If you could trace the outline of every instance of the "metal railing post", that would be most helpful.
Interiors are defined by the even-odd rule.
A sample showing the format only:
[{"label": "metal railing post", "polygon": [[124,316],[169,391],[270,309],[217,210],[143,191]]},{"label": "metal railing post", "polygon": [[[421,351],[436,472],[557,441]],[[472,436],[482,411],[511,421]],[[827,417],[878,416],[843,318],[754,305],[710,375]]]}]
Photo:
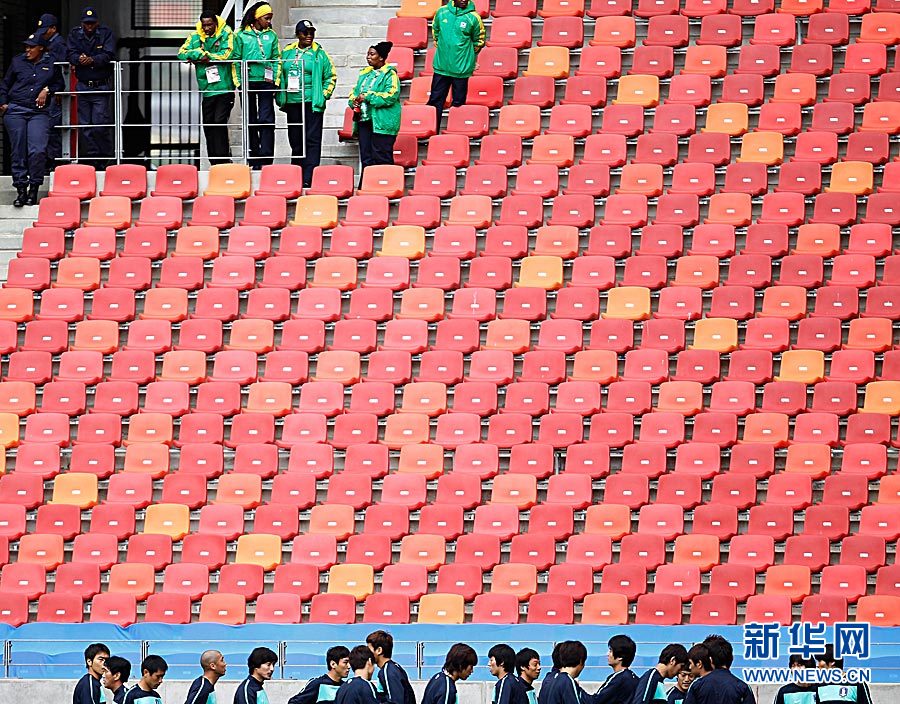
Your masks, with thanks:
[{"label": "metal railing post", "polygon": [[122,74],[122,62],[113,62],[114,70],[113,75],[114,81],[113,90],[114,112],[114,126],[115,132],[114,139],[116,164],[121,163],[123,152],[122,124],[123,120],[122,101],[122,88],[121,84]]},{"label": "metal railing post", "polygon": [[9,679],[10,673],[10,666],[12,654],[12,641],[7,639],[4,643],[4,677]]},{"label": "metal railing post", "polygon": [[249,74],[247,61],[241,60],[240,63],[241,87],[241,100],[242,108],[240,112],[242,141],[242,150],[244,163],[249,165],[249,126],[247,117],[249,109],[249,93],[248,78]]},{"label": "metal railing post", "polygon": [[278,650],[280,670],[281,679],[285,679],[285,664],[287,652],[287,645],[286,641],[279,641],[278,646]]},{"label": "metal railing post", "polygon": [[425,643],[422,641],[418,641],[416,646],[417,666],[417,677],[419,680],[423,679],[424,662],[425,648]]},{"label": "metal railing post", "polygon": [[150,642],[146,640],[141,640],[141,656],[142,662],[149,654],[150,646]]}]

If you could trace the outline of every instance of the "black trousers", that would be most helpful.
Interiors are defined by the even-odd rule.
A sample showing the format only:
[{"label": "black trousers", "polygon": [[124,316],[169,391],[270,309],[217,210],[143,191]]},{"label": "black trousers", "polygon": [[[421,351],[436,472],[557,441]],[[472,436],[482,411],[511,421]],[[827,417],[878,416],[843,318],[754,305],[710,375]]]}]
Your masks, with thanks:
[{"label": "black trousers", "polygon": [[235,102],[235,97],[233,91],[213,96],[203,98],[201,105],[203,123],[207,146],[207,153],[211,165],[231,162],[231,155],[227,124]]},{"label": "black trousers", "polygon": [[[291,148],[292,155],[291,164],[302,166],[304,188],[310,187],[312,182],[313,170],[320,164],[324,118],[324,112],[313,111],[311,102],[304,103],[290,103],[285,106],[288,125],[288,137]],[[304,150],[304,132],[305,134],[305,153]]]},{"label": "black trousers", "polygon": [[50,115],[46,109],[42,110],[10,104],[3,118],[11,149],[11,168],[13,185],[17,187],[42,184],[44,179],[47,147],[50,128]]},{"label": "black trousers", "polygon": [[455,78],[443,75],[435,72],[432,78],[431,91],[428,103],[435,108],[437,115],[436,127],[438,132],[440,131],[444,105],[452,88],[452,95],[451,106],[457,107],[466,104],[469,78]]},{"label": "black trousers", "polygon": [[114,137],[111,82],[95,88],[90,88],[79,81],[76,85],[77,99],[77,112],[79,127],[79,151],[78,156],[80,161],[94,164],[98,168],[104,168],[114,157]]},{"label": "black trousers", "polygon": [[274,84],[263,81],[254,81],[249,83],[248,103],[246,107],[249,126],[249,148],[251,165],[254,170],[259,170],[265,165],[272,164],[274,155],[275,129]]},{"label": "black trousers", "polygon": [[358,136],[361,166],[360,185],[362,177],[362,170],[371,165],[388,164],[394,164],[393,151],[396,135],[377,134],[373,130],[371,121],[360,121],[358,125]]},{"label": "black trousers", "polygon": [[50,130],[48,140],[47,159],[45,167],[46,173],[50,173],[62,156],[62,132],[59,128],[62,123],[62,111],[61,98],[55,95],[51,100],[48,109],[48,113],[50,117]]}]

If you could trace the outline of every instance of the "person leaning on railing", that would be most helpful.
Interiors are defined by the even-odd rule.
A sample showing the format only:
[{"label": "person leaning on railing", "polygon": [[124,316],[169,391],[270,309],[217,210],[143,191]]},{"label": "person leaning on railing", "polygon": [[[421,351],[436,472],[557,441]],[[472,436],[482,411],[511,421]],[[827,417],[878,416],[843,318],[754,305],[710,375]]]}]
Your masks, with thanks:
[{"label": "person leaning on railing", "polygon": [[77,108],[79,143],[78,156],[80,160],[92,160],[96,167],[103,169],[113,156],[112,67],[115,56],[116,41],[112,29],[100,23],[96,10],[88,6],[83,12],[80,25],[72,29],[67,40],[68,60],[73,67],[76,76]]},{"label": "person leaning on railing", "polygon": [[225,20],[211,12],[206,11],[201,14],[195,31],[190,34],[178,52],[178,59],[194,64],[199,88],[203,96],[201,106],[203,123],[210,165],[230,162],[231,156],[227,124],[235,102],[234,91],[235,86],[230,63],[223,63],[232,57],[235,36]]},{"label": "person leaning on railing", "polygon": [[362,180],[362,170],[371,165],[393,164],[393,148],[400,125],[401,106],[399,101],[400,87],[399,77],[394,66],[386,63],[393,44],[385,40],[370,47],[366,57],[368,66],[362,69],[355,86],[350,93],[349,104],[354,112],[354,129],[358,136],[361,166],[360,185]]},{"label": "person leaning on railing", "polygon": [[332,96],[336,83],[336,76],[333,62],[321,45],[314,41],[316,29],[310,20],[302,20],[297,23],[295,31],[297,40],[284,47],[281,58],[281,71],[282,77],[280,90],[276,95],[276,103],[287,113],[288,135],[292,153],[292,164],[301,166],[303,171],[303,188],[311,187],[313,171],[320,163],[324,115],[327,100]]},{"label": "person leaning on railing", "polygon": [[[271,29],[273,14],[271,6],[263,2],[258,2],[248,8],[242,21],[240,30],[236,32],[233,59],[239,59],[247,64],[248,84],[248,99],[246,107],[246,118],[249,124],[250,160],[252,168],[256,170],[273,163],[275,136],[275,117],[274,96],[280,81],[280,52],[278,35]],[[235,84],[240,87],[240,64],[234,63],[232,67]]]},{"label": "person leaning on railing", "polygon": [[9,139],[12,153],[11,166],[13,184],[18,194],[12,204],[16,207],[37,204],[38,193],[44,179],[47,146],[50,127],[49,105],[54,95],[63,89],[64,85],[59,67],[55,66],[49,53],[45,53],[46,45],[43,36],[33,33],[24,40],[24,52],[14,57],[0,85],[0,110]]}]

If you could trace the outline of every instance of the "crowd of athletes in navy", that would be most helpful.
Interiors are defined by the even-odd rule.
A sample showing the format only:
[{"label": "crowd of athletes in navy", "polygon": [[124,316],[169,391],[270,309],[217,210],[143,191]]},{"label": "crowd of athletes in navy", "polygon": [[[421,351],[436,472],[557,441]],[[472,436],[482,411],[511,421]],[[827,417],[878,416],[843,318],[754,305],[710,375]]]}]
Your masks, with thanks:
[{"label": "crowd of athletes in navy", "polygon": [[[588,691],[578,682],[589,655],[582,641],[570,640],[557,643],[553,649],[549,671],[545,672],[538,652],[528,646],[516,652],[509,644],[496,644],[487,652],[487,667],[496,680],[491,704],[757,704],[751,688],[730,670],[734,659],[732,644],[722,636],[714,634],[689,649],[678,643],[664,646],[655,666],[640,674],[630,669],[637,652],[637,645],[628,635],[616,635],[608,640],[607,663],[611,671],[597,691]],[[449,648],[442,669],[429,680],[419,701],[404,668],[392,659],[394,638],[385,630],[375,630],[364,643],[351,648],[335,644],[324,655],[325,673],[308,681],[286,704],[458,704],[457,682],[470,678],[480,658],[472,647],[460,642]],[[147,655],[131,683],[132,665],[127,659],[112,654],[106,644],[94,643],[84,651],[87,673],[78,681],[73,694],[73,704],[103,704],[104,697],[109,704],[163,704],[158,689],[169,667],[159,655]],[[793,684],[784,685],[774,697],[774,704],[873,704],[867,685]],[[247,657],[247,675],[234,692],[233,704],[270,704],[264,685],[272,679],[279,656],[268,647],[257,647]],[[199,660],[202,673],[190,685],[184,704],[217,704],[216,685],[228,668],[223,653],[213,649],[203,652]],[[792,654],[788,665],[792,668],[843,668],[843,661],[835,659],[832,645],[809,661]]]}]

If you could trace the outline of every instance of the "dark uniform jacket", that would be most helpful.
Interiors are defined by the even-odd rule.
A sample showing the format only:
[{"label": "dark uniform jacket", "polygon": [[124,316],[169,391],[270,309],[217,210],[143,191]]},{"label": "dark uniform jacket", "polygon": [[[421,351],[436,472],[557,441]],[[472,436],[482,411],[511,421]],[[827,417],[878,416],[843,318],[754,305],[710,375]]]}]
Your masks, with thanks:
[{"label": "dark uniform jacket", "polygon": [[326,674],[309,680],[301,691],[289,699],[288,704],[317,704],[323,702],[334,702],[340,687],[344,686],[345,682],[336,682]]},{"label": "dark uniform jacket", "polygon": [[[73,692],[73,704],[103,704],[103,699],[100,681],[86,672],[78,681]],[[7,103],[5,88],[6,79],[3,80],[3,91],[0,95],[0,105]],[[10,72],[18,59],[22,57],[17,56],[13,61]],[[33,99],[30,107],[34,107]]]},{"label": "dark uniform jacket", "polygon": [[[51,95],[63,89],[63,82],[59,68],[54,66],[51,56],[46,52],[37,62],[30,62],[23,53],[14,57],[0,85],[0,105],[9,104],[37,110],[35,100],[43,88],[47,87]],[[99,681],[86,673],[76,685],[76,692],[81,688],[86,687],[86,678],[94,681],[95,693],[99,697],[100,687]],[[49,107],[49,97],[44,108]]]},{"label": "dark uniform jacket", "polygon": [[[75,27],[70,33],[67,41],[68,61],[74,68],[78,81],[92,87],[96,85],[108,83],[112,75],[112,67],[111,63],[115,58],[115,38],[111,29],[101,23],[92,35],[88,36],[81,26]],[[79,65],[79,58],[82,53],[94,59],[94,63],[90,65]]]},{"label": "dark uniform jacket", "polygon": [[630,704],[632,698],[637,687],[638,677],[632,670],[625,668],[608,676],[604,683],[595,694],[586,696],[587,704]]}]

